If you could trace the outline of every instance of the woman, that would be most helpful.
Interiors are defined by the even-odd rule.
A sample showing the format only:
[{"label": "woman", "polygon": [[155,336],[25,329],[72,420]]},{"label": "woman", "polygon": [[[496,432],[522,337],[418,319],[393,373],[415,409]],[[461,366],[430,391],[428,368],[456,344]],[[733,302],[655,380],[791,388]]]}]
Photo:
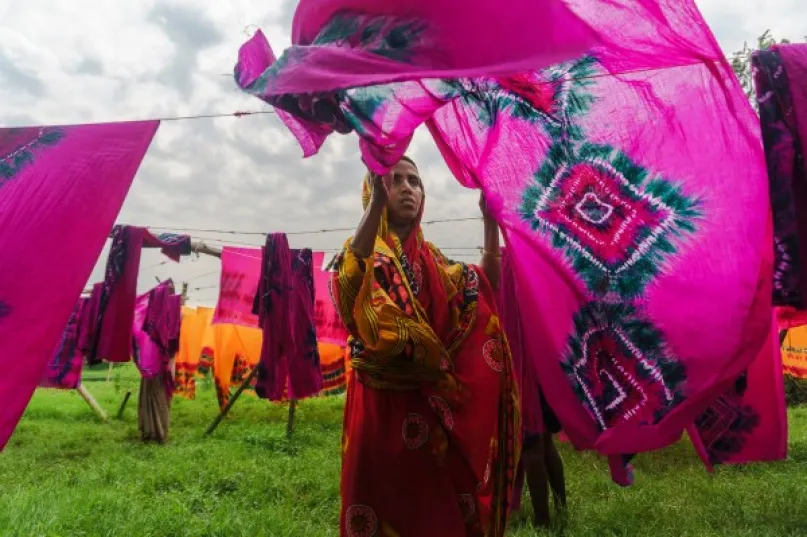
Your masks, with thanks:
[{"label": "woman", "polygon": [[334,300],[351,334],[351,361],[354,372],[350,380],[344,420],[343,445],[341,536],[418,537],[503,536],[519,446],[518,404],[509,351],[496,314],[492,285],[498,284],[500,261],[498,227],[481,202],[485,224],[485,248],[480,268],[452,262],[424,239],[420,225],[424,207],[424,188],[415,163],[406,157],[385,176],[367,175],[362,196],[365,212],[355,234],[337,260],[333,284]]}]

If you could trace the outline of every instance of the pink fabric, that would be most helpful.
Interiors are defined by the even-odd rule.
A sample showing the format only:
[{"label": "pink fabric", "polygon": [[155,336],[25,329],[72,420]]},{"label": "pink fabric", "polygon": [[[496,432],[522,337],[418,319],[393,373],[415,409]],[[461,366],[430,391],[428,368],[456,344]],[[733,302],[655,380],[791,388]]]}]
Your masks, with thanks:
[{"label": "pink fabric", "polygon": [[334,304],[330,288],[331,276],[325,265],[325,254],[321,252],[313,252],[313,265],[315,292],[315,301],[314,312],[317,335],[317,341],[324,343],[340,345],[344,347],[347,343],[348,333]]},{"label": "pink fabric", "polygon": [[523,433],[525,437],[533,436],[543,433],[545,429],[542,413],[542,407],[540,395],[540,387],[534,365],[534,361],[526,347],[529,331],[524,329],[525,320],[519,309],[520,297],[513,267],[513,261],[508,251],[503,249],[503,254],[501,272],[501,278],[497,295],[497,307],[502,324],[505,330],[513,358],[513,367],[520,390],[521,416]]},{"label": "pink fabric", "polygon": [[[625,486],[633,480],[629,460],[635,453],[668,447],[744,372],[767,342],[771,316],[772,240],[767,182],[757,119],[719,47],[692,0],[568,0],[567,5],[595,30],[599,42],[583,54],[565,54],[568,62],[514,76],[427,80],[416,77],[410,63],[429,65],[423,58],[440,51],[429,44],[399,62],[399,83],[391,83],[387,70],[374,70],[378,52],[367,46],[362,76],[336,62],[326,65],[294,51],[271,67],[254,40],[242,48],[237,71],[246,90],[298,116],[312,138],[334,131],[358,133],[365,163],[382,173],[402,155],[416,127],[425,122],[450,168],[463,185],[484,190],[490,208],[506,232],[515,267],[522,318],[530,320],[529,349],[545,395],[574,446],[609,454],[613,480]],[[343,39],[331,40],[333,26],[324,27],[324,46],[336,54],[346,40],[361,48],[365,16],[355,29],[342,23]],[[293,75],[300,93],[279,95],[273,83]],[[384,24],[395,25],[395,17],[381,17]],[[369,16],[388,15],[377,8]],[[499,34],[505,42],[512,32]]]},{"label": "pink fabric", "polygon": [[[320,97],[315,93],[332,91],[339,80],[349,79],[352,87],[414,79],[505,74],[544,67],[581,53],[600,39],[585,22],[573,14],[561,0],[510,0],[505,7],[489,0],[467,0],[462,3],[462,17],[457,16],[457,3],[453,0],[304,0],[298,3],[292,30],[293,47],[283,54],[273,69],[266,68],[275,62],[274,53],[260,30],[243,46],[235,72],[237,83],[247,91],[275,104],[272,97],[287,94],[310,94],[306,108],[314,110]],[[280,117],[296,135],[306,156],[314,154],[333,130],[342,131],[338,122],[326,125],[303,116],[280,112]],[[289,111],[295,113],[299,109],[294,105]]]},{"label": "pink fabric", "polygon": [[0,230],[0,355],[0,399],[3,403],[0,413],[0,450],[6,444],[42,376],[119,211],[133,178],[158,126],[158,121],[80,126],[0,129]]},{"label": "pink fabric", "polygon": [[113,239],[107,264],[105,278],[101,288],[101,294],[96,323],[95,343],[88,353],[88,363],[93,364],[103,360],[111,362],[127,362],[130,358],[131,332],[142,248],[160,248],[163,254],[177,262],[181,255],[190,255],[190,238],[186,235],[161,234],[157,236],[153,235],[145,228],[128,226],[118,226],[113,232]]},{"label": "pink fabric", "polygon": [[[254,297],[260,278],[262,253],[260,248],[247,248],[225,247],[222,251],[222,271],[219,296],[212,324],[233,324],[251,327],[259,327],[258,317],[252,313]],[[330,274],[325,268],[325,254],[321,252],[313,252],[313,267],[315,291],[315,300],[314,313],[318,342],[345,345],[347,340],[347,332],[333,304],[330,292]]]},{"label": "pink fabric", "polygon": [[775,318],[768,337],[768,344],[763,347],[740,382],[732,386],[712,404],[688,431],[700,457],[710,470],[715,464],[738,464],[754,462],[782,460],[787,457],[787,415],[784,390],[783,367]]},{"label": "pink fabric", "polygon": [[178,350],[181,318],[181,296],[174,293],[173,284],[170,280],[162,283],[150,291],[136,298],[133,316],[131,351],[134,361],[143,378],[149,378],[164,374],[166,395],[170,399],[173,393],[173,381],[170,369],[170,361]]},{"label": "pink fabric", "polygon": [[176,294],[172,280],[168,280],[155,287],[149,294],[149,304],[143,324],[143,328],[158,346],[168,361],[178,352],[181,320],[181,296]]},{"label": "pink fabric", "polygon": [[312,250],[290,250],[285,234],[270,234],[263,251],[262,270],[253,309],[259,317],[263,338],[256,392],[260,397],[276,401],[286,398],[301,399],[318,394],[322,388],[322,378],[314,317],[314,291]]},{"label": "pink fabric", "polygon": [[39,382],[39,387],[71,390],[77,388],[80,384],[83,365],[83,354],[79,346],[79,340],[81,336],[81,322],[85,312],[88,308],[89,298],[81,298],[75,306],[53,355],[47,366],[43,379]]},{"label": "pink fabric", "polygon": [[221,274],[219,296],[212,324],[233,324],[253,328],[259,327],[258,316],[252,313],[255,292],[258,287],[261,271],[261,259],[262,253],[260,248],[247,248],[223,247],[221,258]]},{"label": "pink fabric", "polygon": [[156,344],[151,338],[145,329],[144,325],[149,307],[150,291],[137,297],[135,303],[132,330],[132,354],[135,363],[143,377],[152,377],[157,375],[163,371],[163,367],[160,350]]}]

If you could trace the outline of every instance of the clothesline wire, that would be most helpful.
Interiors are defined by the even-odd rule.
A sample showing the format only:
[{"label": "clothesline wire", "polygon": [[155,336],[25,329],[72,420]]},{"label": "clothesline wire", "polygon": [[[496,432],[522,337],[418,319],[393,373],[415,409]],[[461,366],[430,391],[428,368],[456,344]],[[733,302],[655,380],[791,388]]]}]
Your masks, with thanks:
[{"label": "clothesline wire", "polygon": [[[212,229],[184,228],[165,226],[144,226],[150,229],[166,231],[173,231],[189,233],[209,233],[239,235],[249,235],[266,237],[269,233],[254,231],[226,230]],[[317,229],[316,230],[296,231],[290,231],[284,233],[287,235],[310,235],[337,232],[350,232],[355,231],[355,226],[353,227]],[[471,221],[480,221],[483,217],[465,217],[463,218],[454,218],[438,219],[423,221],[421,225],[430,225],[446,223],[453,223]]]},{"label": "clothesline wire", "polygon": [[247,116],[260,115],[275,114],[275,110],[259,110],[257,111],[238,111],[227,113],[215,113],[180,116],[174,116],[158,118],[153,118],[162,122],[202,119],[207,119],[231,117],[239,118]]},{"label": "clothesline wire", "polygon": [[165,265],[168,264],[168,261],[163,261],[161,262],[156,264],[142,269],[141,270],[145,271],[152,270],[154,269]]},{"label": "clothesline wire", "polygon": [[[191,120],[222,118],[232,117],[239,118],[246,116],[259,115],[276,114],[275,110],[257,110],[255,111],[238,111],[226,113],[213,113],[151,118],[147,118],[136,120],[125,120],[128,121],[156,121],[167,122]],[[564,77],[563,80],[570,81],[586,80],[611,76],[617,77],[622,75],[665,70],[710,63],[716,63],[720,61],[719,59],[706,59],[683,64],[643,68],[618,72],[599,73],[591,75],[576,77]],[[728,58],[722,58],[726,61],[732,61]]]},{"label": "clothesline wire", "polygon": [[193,290],[198,291],[212,289],[216,289],[220,286],[216,285],[209,285],[211,286],[207,286],[191,288]]},{"label": "clothesline wire", "polygon": [[193,276],[184,280],[186,282],[191,281],[205,277],[210,276],[215,274],[216,275],[220,274],[219,270],[215,271],[213,271],[198,275]]}]

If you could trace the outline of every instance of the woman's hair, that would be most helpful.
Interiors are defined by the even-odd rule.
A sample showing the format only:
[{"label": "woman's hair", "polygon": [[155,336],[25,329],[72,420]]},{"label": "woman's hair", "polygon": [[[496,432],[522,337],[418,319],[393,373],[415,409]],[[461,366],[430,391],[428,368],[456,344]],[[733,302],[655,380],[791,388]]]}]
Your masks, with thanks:
[{"label": "woman's hair", "polygon": [[404,161],[408,162],[413,165],[417,170],[418,168],[418,167],[414,160],[410,157],[406,155],[405,155],[401,157],[401,160]]}]

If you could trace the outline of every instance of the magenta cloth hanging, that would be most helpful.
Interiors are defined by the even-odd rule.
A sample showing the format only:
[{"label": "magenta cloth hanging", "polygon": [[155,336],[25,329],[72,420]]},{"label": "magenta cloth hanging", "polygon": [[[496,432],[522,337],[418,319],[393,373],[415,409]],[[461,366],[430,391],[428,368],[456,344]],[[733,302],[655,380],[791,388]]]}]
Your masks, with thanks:
[{"label": "magenta cloth hanging", "polygon": [[81,336],[81,322],[89,303],[89,298],[81,298],[76,305],[72,312],[54,353],[47,365],[43,379],[39,382],[39,387],[71,390],[77,388],[80,384],[84,357],[79,344]]},{"label": "magenta cloth hanging", "polygon": [[496,298],[500,319],[505,330],[513,359],[513,367],[519,387],[521,407],[521,417],[523,436],[528,437],[545,433],[542,404],[540,394],[540,387],[534,366],[534,361],[526,347],[529,330],[524,328],[525,319],[520,312],[519,305],[521,298],[518,292],[518,286],[513,268],[513,261],[507,250],[503,248],[502,255],[501,278]]},{"label": "magenta cloth hanging", "polygon": [[169,400],[173,392],[173,385],[170,367],[170,361],[178,350],[181,319],[181,296],[174,293],[173,284],[169,279],[148,292],[136,297],[132,328],[131,355],[143,378],[149,378],[164,374],[166,394]]},{"label": "magenta cloth hanging", "polygon": [[[601,38],[560,0],[510,0],[506,8],[489,0],[467,0],[462,3],[462,17],[457,17],[457,3],[453,0],[303,0],[298,3],[292,27],[292,45],[276,63],[274,54],[260,29],[243,47],[236,70],[236,80],[240,87],[288,112],[278,114],[297,137],[306,156],[315,154],[331,131],[348,132],[354,127],[339,111],[337,102],[329,93],[346,81],[353,87],[407,80],[506,74],[541,68],[580,54]],[[300,100],[286,95],[307,95]],[[408,140],[397,152],[399,158]]]},{"label": "magenta cloth hanging", "polygon": [[[299,117],[292,128],[304,147],[334,130],[358,134],[364,160],[375,172],[384,172],[401,157],[418,125],[426,124],[454,175],[464,186],[482,189],[506,235],[521,297],[519,310],[530,323],[529,345],[543,392],[574,446],[608,455],[613,479],[624,486],[633,481],[629,461],[635,453],[669,446],[745,371],[766,343],[770,326],[773,258],[768,189],[758,121],[721,50],[692,0],[570,0],[566,4],[595,31],[599,42],[585,52],[544,69],[506,76],[491,68],[487,77],[426,79],[412,76],[412,63],[439,50],[426,45],[400,64],[398,82],[391,83],[386,69],[371,76],[378,52],[364,46],[365,70],[360,77],[336,63],[325,66],[294,50],[273,66],[259,35],[242,47],[235,77],[245,90]],[[319,21],[321,47],[361,49],[367,21],[359,16],[358,24]],[[272,81],[294,75],[304,89],[281,96]],[[379,27],[395,26],[395,18],[379,11],[369,14]],[[306,72],[321,83],[306,86]]]},{"label": "magenta cloth hanging", "polygon": [[710,469],[719,464],[738,464],[754,462],[781,460],[787,458],[787,412],[785,400],[783,370],[777,323],[773,318],[767,344],[760,351],[744,375],[719,397],[696,421],[688,431],[699,456]]},{"label": "magenta cloth hanging", "polygon": [[98,303],[94,337],[87,352],[87,360],[89,364],[96,364],[103,360],[110,362],[125,362],[130,360],[131,334],[140,262],[142,248],[160,248],[162,253],[177,262],[181,256],[191,254],[191,241],[189,236],[170,234],[153,235],[146,228],[129,226],[116,226],[112,235],[112,243],[107,263],[104,282],[93,290],[101,295],[95,298]]},{"label": "magenta cloth hanging", "polygon": [[322,381],[314,315],[315,293],[314,289],[312,255],[311,250],[290,250],[285,234],[269,234],[263,250],[262,270],[253,308],[254,313],[258,315],[263,337],[256,392],[260,397],[275,401],[287,398],[295,400],[318,394],[322,388]]},{"label": "magenta cloth hanging", "polygon": [[[134,176],[159,124],[148,122],[57,127],[12,128],[0,130],[0,235],[0,333],[0,398],[4,402],[0,411],[0,449],[4,447],[43,375],[124,200]],[[92,218],[83,212],[89,206]]]},{"label": "magenta cloth hanging", "polygon": [[314,285],[315,289],[315,307],[314,311],[317,337],[318,342],[340,345],[345,348],[349,334],[334,304],[331,289],[331,279],[332,274],[329,270],[330,261],[326,266],[326,254],[322,252],[313,252]]},{"label": "magenta cloth hanging", "polygon": [[224,246],[221,253],[221,271],[219,293],[212,324],[233,324],[253,328],[259,327],[259,318],[252,312],[255,294],[261,274],[262,253],[261,248],[241,248]]}]

